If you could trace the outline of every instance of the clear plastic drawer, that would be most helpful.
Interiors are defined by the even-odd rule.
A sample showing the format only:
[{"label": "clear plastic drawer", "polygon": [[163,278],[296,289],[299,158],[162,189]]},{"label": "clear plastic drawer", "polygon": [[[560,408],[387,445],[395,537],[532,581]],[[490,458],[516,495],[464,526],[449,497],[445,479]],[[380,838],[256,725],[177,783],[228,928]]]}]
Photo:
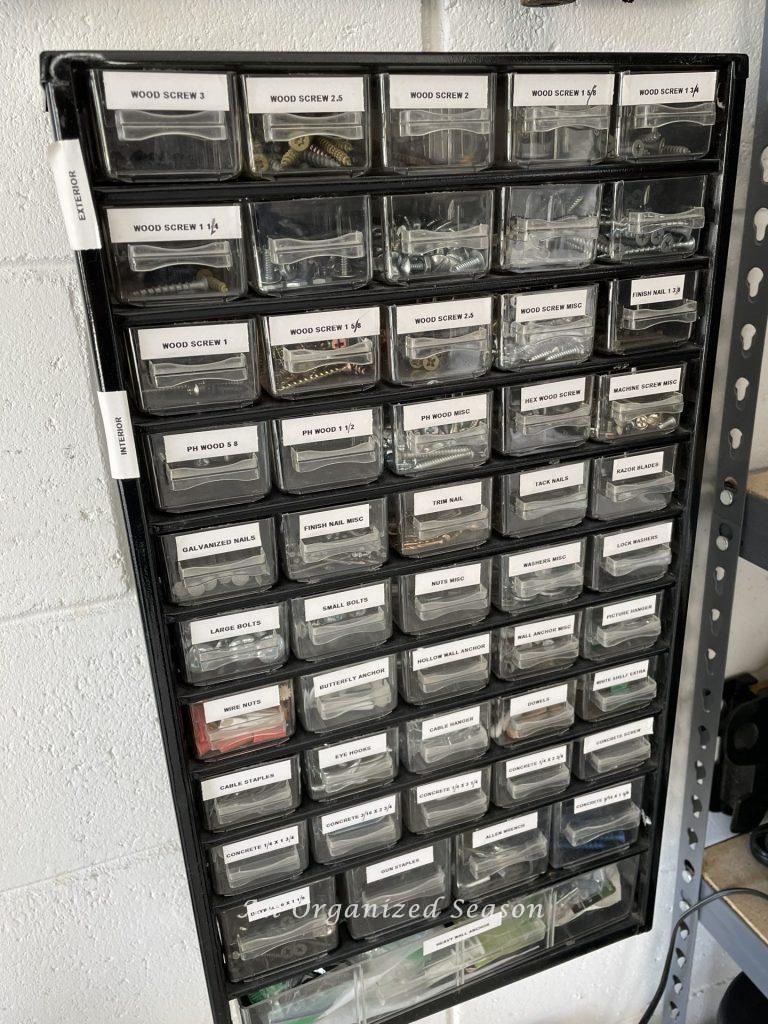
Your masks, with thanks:
[{"label": "clear plastic drawer", "polygon": [[491,477],[422,490],[400,492],[391,496],[389,501],[391,541],[396,550],[405,557],[418,558],[440,552],[456,551],[478,547],[489,539],[491,532],[491,500],[492,488]]},{"label": "clear plastic drawer", "polygon": [[309,847],[307,823],[302,820],[293,825],[254,835],[234,843],[224,844],[211,848],[210,861],[215,891],[222,895],[232,895],[261,886],[270,885],[295,878],[302,874],[309,865]]},{"label": "clear plastic drawer", "polygon": [[405,792],[405,822],[410,832],[420,834],[473,821],[483,816],[489,808],[491,777],[491,766],[485,766],[470,772],[413,787]]},{"label": "clear plastic drawer", "polygon": [[565,605],[579,597],[584,590],[585,560],[586,545],[583,539],[562,544],[499,555],[494,558],[493,577],[493,602],[500,610],[518,615],[554,605]]},{"label": "clear plastic drawer", "polygon": [[575,679],[518,695],[498,698],[492,704],[491,735],[497,745],[510,746],[536,738],[553,737],[567,732],[574,725],[576,684]]},{"label": "clear plastic drawer", "polygon": [[529,385],[514,385],[502,388],[494,407],[494,424],[493,443],[496,450],[509,455],[519,455],[580,446],[589,439],[592,423],[592,403],[593,377],[579,377]]},{"label": "clear plastic drawer", "polygon": [[401,688],[405,700],[412,704],[420,705],[481,690],[488,685],[490,678],[490,633],[486,632],[469,637],[402,652],[401,656]]},{"label": "clear plastic drawer", "polygon": [[561,868],[593,859],[629,847],[639,839],[642,817],[643,778],[617,786],[590,792],[555,805],[552,832],[551,862],[554,867]]},{"label": "clear plastic drawer", "polygon": [[582,461],[523,472],[510,473],[497,476],[494,483],[493,525],[500,534],[509,537],[524,537],[579,525],[586,518],[589,471],[589,462]]},{"label": "clear plastic drawer", "polygon": [[400,727],[400,747],[402,764],[411,772],[421,774],[436,771],[479,758],[488,750],[490,743],[491,714],[489,704],[483,703],[455,711],[406,722]]},{"label": "clear plastic drawer", "polygon": [[679,429],[686,403],[683,390],[686,366],[676,365],[660,369],[602,376],[599,380],[599,389],[594,438],[600,441],[612,441],[618,438],[649,437],[663,436]]},{"label": "clear plastic drawer", "polygon": [[395,845],[402,835],[401,793],[392,793],[375,800],[346,807],[313,817],[310,821],[313,857],[320,864],[332,864],[354,857],[387,849]]},{"label": "clear plastic drawer", "polygon": [[545,872],[549,865],[549,845],[552,811],[548,806],[517,817],[495,822],[488,826],[457,835],[455,839],[454,884],[456,895],[461,899],[472,900],[528,881]]},{"label": "clear plastic drawer", "polygon": [[685,273],[611,281],[608,295],[608,314],[604,337],[599,346],[613,352],[632,353],[655,348],[674,348],[690,341],[702,315],[702,310],[699,298],[699,272],[690,271]]},{"label": "clear plastic drawer", "polygon": [[576,365],[589,358],[593,349],[596,323],[597,284],[580,288],[560,289],[543,292],[509,293],[500,296],[499,305],[500,338],[496,363],[503,370],[518,370],[540,365]]},{"label": "clear plastic drawer", "polygon": [[591,933],[614,925],[629,917],[634,907],[639,861],[639,857],[632,857],[618,863],[599,868],[556,885],[553,890],[553,944],[572,943]]},{"label": "clear plastic drawer", "polygon": [[578,611],[566,615],[495,629],[493,636],[493,670],[500,679],[515,680],[534,674],[539,674],[567,668],[575,662],[579,654],[579,639],[581,628],[582,612]]},{"label": "clear plastic drawer", "polygon": [[605,592],[636,584],[640,586],[659,580],[669,571],[673,557],[672,539],[673,521],[662,521],[629,530],[596,534],[590,538],[590,563],[588,577],[589,586],[594,590]]},{"label": "clear plastic drawer", "polygon": [[452,628],[467,626],[481,622],[490,613],[491,559],[487,558],[476,562],[449,566],[430,571],[399,576],[393,582],[394,611],[397,624],[403,632],[416,635]]},{"label": "clear plastic drawer", "polygon": [[677,444],[665,448],[634,454],[626,453],[622,455],[602,457],[594,460],[590,498],[590,515],[594,518],[607,521],[640,515],[665,509],[670,505],[676,489],[675,469],[677,458]]},{"label": "clear plastic drawer", "polygon": [[287,609],[284,603],[228,613],[204,619],[194,619],[180,624],[181,644],[187,681],[194,685],[203,685],[212,681],[262,673],[278,667],[288,659],[288,642]]},{"label": "clear plastic drawer", "polygon": [[697,176],[608,183],[604,190],[598,251],[602,258],[612,262],[637,262],[677,260],[692,256],[698,251],[701,235],[707,225],[707,212],[705,202],[707,180],[705,176]]},{"label": "clear plastic drawer", "polygon": [[501,189],[497,263],[501,270],[517,272],[586,267],[594,261],[597,253],[600,205],[603,185],[585,183],[581,184],[546,184],[507,186]]},{"label": "clear plastic drawer", "polygon": [[717,120],[716,90],[717,86],[717,71],[695,71],[686,72],[667,71],[660,73],[622,72],[619,77],[619,94],[615,138],[616,153],[619,158],[638,162],[679,161],[706,156],[710,149],[713,130]]},{"label": "clear plastic drawer", "polygon": [[289,512],[281,517],[280,531],[284,570],[289,578],[302,582],[312,582],[365,572],[378,568],[388,559],[388,536],[385,498],[375,498],[352,505],[338,506],[311,512]]},{"label": "clear plastic drawer", "polygon": [[587,673],[577,679],[577,712],[580,718],[589,721],[597,721],[641,708],[651,703],[657,696],[660,666],[658,657],[643,659],[611,668]]},{"label": "clear plastic drawer", "polygon": [[291,599],[291,617],[293,649],[298,657],[311,661],[375,647],[383,643],[390,637],[392,630],[391,600],[388,583],[382,582],[305,598],[299,597]]},{"label": "clear plastic drawer", "polygon": [[240,692],[223,698],[216,698],[191,704],[189,709],[196,756],[203,760],[214,759],[247,750],[255,750],[284,742],[293,734],[295,727],[293,688],[290,680],[267,686]]},{"label": "clear plastic drawer", "polygon": [[572,743],[560,745],[530,754],[493,763],[492,803],[500,807],[514,807],[535,800],[542,800],[565,791],[571,782]]},{"label": "clear plastic drawer", "polygon": [[300,718],[304,728],[311,732],[324,733],[383,718],[392,712],[397,704],[397,656],[392,654],[325,672],[317,672],[299,676],[297,692]]},{"label": "clear plastic drawer", "polygon": [[662,609],[664,593],[660,592],[584,609],[584,631],[582,647],[582,656],[590,660],[603,660],[646,650],[658,642],[662,635],[663,627]]},{"label": "clear plastic drawer", "polygon": [[577,776],[586,781],[640,768],[650,759],[653,749],[652,741],[654,730],[654,719],[650,717],[638,721],[584,737],[576,742],[573,769]]},{"label": "clear plastic drawer", "polygon": [[241,826],[282,816],[296,809],[301,799],[301,785],[298,754],[292,757],[204,780],[200,783],[203,813],[208,828],[214,831],[223,831]]},{"label": "clear plastic drawer", "polygon": [[395,473],[409,476],[429,473],[450,472],[464,467],[471,468],[484,464],[490,456],[491,392],[406,404],[396,404],[390,407],[390,416],[392,440],[388,460],[391,468]]},{"label": "clear plastic drawer", "polygon": [[344,795],[384,785],[393,781],[398,773],[398,728],[391,728],[384,731],[350,741],[322,746],[306,751],[304,755],[304,769],[307,792],[312,799],[320,801],[332,800]]}]

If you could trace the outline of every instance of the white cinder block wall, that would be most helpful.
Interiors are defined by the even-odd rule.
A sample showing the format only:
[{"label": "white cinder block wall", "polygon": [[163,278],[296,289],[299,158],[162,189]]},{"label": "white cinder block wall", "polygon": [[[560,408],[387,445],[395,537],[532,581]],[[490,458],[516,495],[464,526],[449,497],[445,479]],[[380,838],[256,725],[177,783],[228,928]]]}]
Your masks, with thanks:
[{"label": "white cinder block wall", "polygon": [[[1,550],[7,571],[0,595],[0,640],[4,710],[0,725],[4,769],[0,793],[0,1024],[206,1024],[210,1021],[172,811],[126,548],[97,433],[81,302],[45,161],[49,131],[37,78],[37,54],[44,49],[95,49],[582,50],[735,50],[758,58],[764,0],[593,0],[557,10],[523,10],[512,0],[317,0],[313,3],[241,0],[5,0],[0,9],[2,66],[4,229],[0,238],[0,297],[3,364]],[[683,794],[673,783],[656,931],[434,1018],[439,1024],[513,1018],[520,1024],[634,1024],[654,986],[670,916],[676,828]],[[733,970],[717,950],[703,942],[692,1022],[710,1024],[722,982]],[[737,667],[749,667],[768,661],[766,646],[744,602]],[[757,459],[768,464],[767,430],[763,432]]]}]

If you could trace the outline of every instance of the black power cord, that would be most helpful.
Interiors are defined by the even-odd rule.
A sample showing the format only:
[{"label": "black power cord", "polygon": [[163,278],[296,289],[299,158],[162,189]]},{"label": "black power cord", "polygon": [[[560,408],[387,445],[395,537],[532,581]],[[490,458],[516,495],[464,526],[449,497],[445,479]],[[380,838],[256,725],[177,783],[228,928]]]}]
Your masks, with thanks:
[{"label": "black power cord", "polygon": [[750,833],[750,852],[757,861],[764,866],[768,867],[768,825],[761,825]]},{"label": "black power cord", "polygon": [[768,900],[768,893],[756,889],[745,887],[731,887],[719,891],[704,898],[693,905],[678,918],[673,928],[661,979],[651,1001],[640,1020],[638,1024],[650,1024],[651,1019],[663,996],[675,949],[675,942],[678,930],[683,922],[690,916],[696,913],[705,906],[721,898],[737,895],[753,896],[761,899]]}]

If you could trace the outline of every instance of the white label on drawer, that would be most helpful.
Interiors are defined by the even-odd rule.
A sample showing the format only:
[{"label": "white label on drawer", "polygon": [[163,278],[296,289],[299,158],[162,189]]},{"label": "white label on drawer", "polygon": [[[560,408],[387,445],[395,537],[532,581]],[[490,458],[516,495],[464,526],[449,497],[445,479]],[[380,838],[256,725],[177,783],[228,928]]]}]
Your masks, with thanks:
[{"label": "white label on drawer", "polygon": [[190,626],[191,641],[194,645],[246,634],[257,634],[280,629],[279,605],[249,611],[219,616],[213,618],[191,621]]},{"label": "white label on drawer", "polygon": [[188,325],[138,329],[138,339],[141,360],[172,359],[179,356],[186,358],[244,353],[249,351],[249,325],[244,322],[234,323]]},{"label": "white label on drawer", "polygon": [[616,728],[585,737],[583,741],[583,754],[588,754],[596,750],[611,746],[643,736],[653,735],[654,718],[648,718]]},{"label": "white label on drawer", "polygon": [[52,172],[70,247],[75,251],[101,248],[101,238],[80,143],[76,138],[51,142],[47,152],[48,162]]},{"label": "white label on drawer", "polygon": [[203,704],[205,723],[218,722],[239,715],[247,715],[265,709],[280,706],[280,685],[273,685],[236,694],[231,696],[208,701]]},{"label": "white label on drawer", "polygon": [[506,706],[506,714],[513,716],[523,714],[543,708],[568,703],[568,684],[563,684],[536,691],[516,697],[510,698]]},{"label": "white label on drawer", "polygon": [[542,620],[513,627],[514,633],[514,647],[530,643],[534,643],[557,638],[575,633],[575,615],[569,615],[561,617]]},{"label": "white label on drawer", "polygon": [[[111,208],[106,211],[112,245],[137,242],[178,241],[182,243],[189,241],[210,241],[218,239],[239,239],[242,235],[241,215],[239,206],[190,206],[182,207]],[[173,249],[168,255],[173,258]]]},{"label": "white label on drawer", "polygon": [[97,392],[98,402],[103,425],[111,476],[117,480],[138,478],[140,474],[127,394],[125,391]]},{"label": "white label on drawer", "polygon": [[241,860],[259,856],[282,849],[297,846],[299,842],[299,830],[297,825],[287,828],[271,832],[222,847],[222,854],[225,864],[235,863]]},{"label": "white label on drawer", "polygon": [[429,402],[419,403],[405,406],[403,412],[403,421],[404,429],[409,431],[446,423],[484,420],[487,415],[487,395],[480,394]]},{"label": "white label on drawer", "polygon": [[555,466],[544,469],[521,473],[519,479],[519,496],[526,497],[538,493],[559,490],[574,486],[580,486],[584,484],[585,466],[583,462],[574,464]]},{"label": "white label on drawer", "polygon": [[628,783],[623,785],[574,798],[573,805],[574,814],[578,814],[598,809],[618,802],[630,800],[632,795],[632,784]]},{"label": "white label on drawer", "polygon": [[479,585],[481,580],[482,563],[478,562],[470,565],[449,567],[429,572],[416,574],[414,588],[416,596]]},{"label": "white label on drawer", "polygon": [[681,374],[680,366],[665,369],[614,376],[610,377],[609,400],[628,398],[657,393],[668,393],[680,390]]},{"label": "white label on drawer", "polygon": [[418,516],[438,513],[447,509],[476,506],[482,504],[482,481],[415,492],[413,496],[413,506],[414,514]]},{"label": "white label on drawer", "polygon": [[520,405],[522,412],[537,409],[555,407],[584,401],[586,388],[586,377],[522,387],[520,391]]},{"label": "white label on drawer", "polygon": [[515,73],[514,79],[512,107],[537,106],[602,106],[611,105],[613,101],[614,75],[609,73],[593,74],[587,73],[525,74]]},{"label": "white label on drawer", "polygon": [[657,595],[648,595],[628,601],[604,606],[601,619],[603,626],[609,625],[650,615],[656,614]]},{"label": "white label on drawer", "polygon": [[[470,327],[485,326],[491,323],[492,315],[492,297],[485,297],[430,303],[422,303],[417,305],[397,307],[397,335],[415,334],[433,331],[442,331],[457,327]],[[450,343],[451,338],[444,338],[445,343]]]},{"label": "white label on drawer", "polygon": [[247,454],[259,452],[259,431],[256,425],[239,427],[228,427],[222,429],[165,435],[163,439],[166,459],[170,463],[193,461],[202,458],[213,458],[235,454]]},{"label": "white label on drawer", "polygon": [[580,541],[568,544],[508,555],[508,577],[513,577],[579,563],[581,559],[582,545]]},{"label": "white label on drawer", "polygon": [[253,548],[261,548],[260,523],[243,524],[191,534],[178,535],[175,539],[177,558],[179,562],[197,558],[216,555],[221,553]]},{"label": "white label on drawer", "polygon": [[321,697],[339,691],[384,679],[389,676],[389,662],[388,657],[362,663],[332,672],[315,675],[313,682],[313,689],[316,696]]},{"label": "white label on drawer", "polygon": [[533,830],[538,827],[538,810],[528,814],[497,823],[488,827],[473,832],[471,836],[471,848],[477,848],[507,839]]},{"label": "white label on drawer", "polygon": [[268,917],[274,917],[286,912],[310,905],[310,890],[308,886],[261,900],[250,900],[246,904],[249,923]]},{"label": "white label on drawer", "polygon": [[422,945],[422,956],[427,957],[452,947],[458,943],[499,927],[504,922],[504,915],[501,911],[490,915],[484,916],[463,926],[446,929],[443,933],[424,941]]},{"label": "white label on drawer", "polygon": [[355,308],[357,309],[321,311],[268,317],[269,340],[272,347],[281,347],[318,342],[342,338],[349,339],[374,336],[377,340],[380,332],[380,307]]},{"label": "white label on drawer", "polygon": [[320,821],[321,833],[327,835],[348,828],[356,827],[366,822],[375,820],[395,814],[397,800],[395,795],[390,795],[375,801],[350,807],[321,817]]},{"label": "white label on drawer", "polygon": [[663,472],[664,454],[663,450],[627,457],[614,459],[612,467],[611,478],[613,482],[629,479],[654,475]]},{"label": "white label on drawer", "polygon": [[326,748],[319,748],[317,752],[318,764],[321,769],[387,753],[387,732],[382,733]]},{"label": "white label on drawer", "polygon": [[673,525],[671,521],[649,525],[643,528],[605,536],[603,542],[603,555],[607,557],[629,551],[670,543]]},{"label": "white label on drawer", "polygon": [[488,77],[483,75],[415,74],[395,74],[389,76],[389,104],[392,109],[460,109],[483,108],[488,107]]},{"label": "white label on drawer", "polygon": [[230,108],[227,75],[175,72],[147,72],[103,71],[103,80],[106,109],[193,111],[197,110],[226,111]]},{"label": "white label on drawer", "polygon": [[597,692],[614,686],[621,685],[647,678],[650,664],[649,659],[640,661],[601,671],[595,673],[593,679],[593,689]]},{"label": "white label on drawer", "polygon": [[380,583],[371,586],[347,590],[305,599],[304,606],[304,613],[306,621],[314,621],[328,617],[382,606],[385,602],[385,583]]},{"label": "white label on drawer", "polygon": [[410,852],[398,857],[367,866],[365,871],[367,884],[396,875],[402,874],[414,869],[434,863],[434,848],[430,846],[420,850]]},{"label": "white label on drawer", "polygon": [[477,771],[464,775],[456,776],[416,788],[416,800],[418,805],[440,799],[444,799],[449,797],[481,788],[482,782],[482,771]]},{"label": "white label on drawer", "polygon": [[712,101],[715,97],[717,71],[679,72],[667,71],[660,73],[624,75],[621,81],[619,106],[660,105]]},{"label": "white label on drawer", "polygon": [[436,665],[450,663],[468,658],[477,657],[489,654],[490,650],[490,632],[462,640],[445,643],[415,650],[411,652],[411,663],[414,670]]},{"label": "white label on drawer", "polygon": [[517,295],[515,299],[515,322],[522,323],[537,321],[545,321],[569,317],[580,317],[586,315],[588,298],[588,289],[575,289]]},{"label": "white label on drawer", "polygon": [[261,787],[275,783],[289,781],[292,777],[293,768],[290,759],[256,767],[202,781],[201,786],[202,798],[207,801],[233,793]]},{"label": "white label on drawer", "polygon": [[283,446],[324,443],[330,440],[346,439],[362,436],[371,436],[373,432],[373,413],[371,409],[284,420],[281,425],[282,442]]},{"label": "white label on drawer", "polygon": [[508,760],[505,764],[506,777],[510,778],[520,775],[528,774],[536,771],[567,763],[567,746],[564,745],[538,752],[519,758]]},{"label": "white label on drawer", "polygon": [[474,707],[446,715],[438,716],[421,722],[421,740],[431,739],[464,729],[480,726],[480,706]]},{"label": "white label on drawer", "polygon": [[344,112],[359,112],[365,109],[364,78],[355,76],[286,76],[277,77],[247,77],[246,82],[247,105],[249,113],[311,112],[315,113]]},{"label": "white label on drawer", "polygon": [[313,513],[300,514],[299,519],[299,538],[304,539],[311,537],[324,536],[359,529],[367,529],[370,524],[370,508],[369,503],[358,505],[350,506]]},{"label": "white label on drawer", "polygon": [[635,306],[640,306],[677,300],[683,297],[685,285],[685,274],[637,279],[631,281],[630,305]]}]

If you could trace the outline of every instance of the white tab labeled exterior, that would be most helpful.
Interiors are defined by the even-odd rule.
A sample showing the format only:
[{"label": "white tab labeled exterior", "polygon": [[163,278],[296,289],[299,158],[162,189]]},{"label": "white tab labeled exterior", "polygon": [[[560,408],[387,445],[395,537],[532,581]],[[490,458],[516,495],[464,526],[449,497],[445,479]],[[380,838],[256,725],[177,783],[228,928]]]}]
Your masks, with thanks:
[{"label": "white tab labeled exterior", "polygon": [[112,208],[106,211],[111,243],[117,244],[144,242],[148,243],[173,241],[185,242],[224,239],[240,239],[242,235],[240,206],[189,206],[177,207]]},{"label": "white tab labeled exterior", "polygon": [[461,588],[480,585],[481,579],[482,564],[478,562],[470,565],[462,566],[457,566],[416,574],[414,584],[415,595],[417,596],[448,591]]},{"label": "white tab labeled exterior", "polygon": [[603,555],[607,557],[635,550],[667,544],[671,542],[673,523],[669,522],[655,523],[642,528],[605,536],[603,540]]},{"label": "white tab labeled exterior", "polygon": [[227,697],[206,701],[203,705],[204,717],[207,724],[224,721],[235,716],[248,715],[266,709],[280,706],[280,688],[277,684],[240,693]]},{"label": "white tab labeled exterior", "polygon": [[619,106],[658,105],[710,102],[715,99],[717,72],[712,71],[679,72],[667,71],[667,72],[643,74],[627,74],[622,77],[619,101]]},{"label": "white tab labeled exterior", "polygon": [[429,784],[417,787],[416,792],[416,800],[419,805],[437,800],[446,798],[479,789],[482,784],[482,774],[480,770],[467,774],[453,777]]},{"label": "white tab labeled exterior", "polygon": [[267,917],[274,917],[284,913],[308,906],[310,902],[310,891],[309,886],[260,900],[251,900],[246,903],[248,922],[254,922]]},{"label": "white tab labeled exterior", "polygon": [[48,147],[48,162],[52,172],[70,247],[75,251],[101,248],[100,233],[80,143],[76,138],[51,142]]},{"label": "white tab labeled exterior", "polygon": [[613,459],[611,479],[614,482],[659,474],[663,471],[664,461],[664,451],[657,451],[638,455]]},{"label": "white tab labeled exterior", "polygon": [[471,836],[471,848],[478,848],[514,837],[538,829],[538,812],[534,811],[528,814],[497,823],[485,828],[474,831]]},{"label": "white tab labeled exterior", "polygon": [[523,412],[532,410],[559,407],[565,405],[584,402],[586,390],[586,377],[581,377],[567,380],[527,386],[520,388],[520,407]]},{"label": "white tab labeled exterior", "polygon": [[657,595],[648,595],[642,597],[604,606],[602,610],[601,623],[605,626],[656,614]]},{"label": "white tab labeled exterior", "polygon": [[217,111],[228,111],[230,106],[227,75],[222,74],[165,72],[104,71],[102,75],[106,108],[127,110],[194,111],[204,110]]},{"label": "white tab labeled exterior", "polygon": [[575,615],[570,615],[542,620],[513,627],[514,646],[518,646],[533,643],[537,643],[573,634],[575,630]]},{"label": "white tab labeled exterior", "polygon": [[392,109],[461,109],[484,108],[488,106],[488,75],[418,74],[394,74],[389,76],[389,104]]},{"label": "white tab labeled exterior", "polygon": [[175,540],[177,561],[181,562],[188,560],[241,550],[261,548],[262,544],[259,522],[255,522],[195,533],[176,536]]},{"label": "white tab labeled exterior", "polygon": [[246,79],[246,92],[248,112],[252,114],[267,113],[331,113],[335,111],[348,112],[360,112],[365,110],[365,94],[364,79],[360,76],[292,76],[270,77],[253,76]]},{"label": "white tab labeled exterior", "polygon": [[680,391],[682,369],[678,366],[660,370],[654,370],[610,377],[609,400],[642,397],[642,396]]},{"label": "white tab labeled exterior", "polygon": [[505,766],[506,777],[511,778],[550,768],[558,765],[567,763],[568,755],[567,745],[560,746],[506,761]]},{"label": "white tab labeled exterior", "polygon": [[331,672],[315,675],[313,682],[313,691],[317,698],[322,698],[333,693],[379,681],[389,677],[389,659],[381,658]]},{"label": "white tab labeled exterior", "polygon": [[195,645],[248,634],[257,634],[280,629],[280,610],[278,605],[249,611],[236,613],[198,620],[193,620],[190,624],[191,643]]},{"label": "white tab labeled exterior", "polygon": [[575,486],[583,486],[585,477],[585,465],[583,462],[567,465],[549,467],[545,469],[521,473],[519,479],[519,493],[521,497],[525,497],[544,492],[552,492]]},{"label": "white tab labeled exterior", "polygon": [[303,540],[320,536],[326,536],[361,529],[367,529],[370,524],[370,504],[365,504],[350,506],[325,511],[301,514],[299,518],[299,537]]},{"label": "white tab labeled exterior", "polygon": [[409,852],[398,857],[367,866],[365,870],[367,884],[378,881],[397,875],[400,875],[412,870],[426,866],[434,863],[434,848],[430,846],[420,850]]},{"label": "white tab labeled exterior", "polygon": [[308,313],[271,316],[267,318],[269,338],[271,347],[285,347],[304,344],[316,343],[330,339],[353,339],[370,336],[378,338],[380,331],[380,311],[378,307],[366,307],[353,309],[334,311],[319,311]]},{"label": "white tab labeled exterior", "polygon": [[562,290],[538,293],[520,294],[515,297],[515,319],[517,323],[535,322],[574,317],[586,316],[589,291],[585,289]]},{"label": "white tab labeled exterior", "polygon": [[321,833],[325,835],[334,833],[347,828],[353,828],[370,821],[374,821],[395,814],[397,800],[395,795],[390,795],[375,801],[354,806],[329,814],[323,815],[320,820]]},{"label": "white tab labeled exterior", "polygon": [[370,757],[378,756],[387,752],[387,733],[383,732],[372,736],[325,748],[318,749],[317,754],[318,764],[321,769],[348,763]]},{"label": "white tab labeled exterior", "polygon": [[172,463],[192,461],[202,458],[212,458],[237,454],[251,454],[259,451],[259,431],[256,425],[239,427],[230,427],[214,430],[164,435],[163,442],[167,462]]},{"label": "white tab labeled exterior", "polygon": [[642,720],[600,733],[585,737],[583,741],[583,752],[586,754],[644,736],[653,735],[654,718],[646,718]]},{"label": "white tab labeled exterior", "polygon": [[631,281],[630,296],[630,305],[637,306],[678,301],[683,298],[685,286],[685,274],[636,279]]},{"label": "white tab labeled exterior", "polygon": [[408,431],[426,428],[443,424],[483,420],[487,417],[487,396],[482,394],[407,405],[403,410],[403,428]]},{"label": "white tab labeled exterior", "polygon": [[289,759],[283,761],[256,767],[202,781],[201,786],[202,798],[206,801],[229,795],[235,792],[239,792],[288,781],[292,778],[292,763]]},{"label": "white tab labeled exterior", "polygon": [[598,691],[616,686],[620,686],[648,678],[650,664],[648,659],[593,673],[593,690]]},{"label": "white tab labeled exterior", "polygon": [[124,390],[111,392],[99,392],[97,396],[104,430],[111,475],[113,479],[136,479],[140,474],[127,394]]},{"label": "white tab labeled exterior", "polygon": [[611,105],[613,100],[614,76],[609,73],[580,73],[526,74],[516,73],[514,78],[512,107],[539,106],[576,106],[593,107]]},{"label": "white tab labeled exterior", "polygon": [[467,483],[415,492],[413,496],[413,509],[416,516],[437,514],[448,509],[474,507],[482,504],[482,481]]},{"label": "white tab labeled exterior", "polygon": [[421,726],[421,740],[429,740],[455,732],[463,729],[480,727],[480,706],[470,708],[422,721]]},{"label": "white tab labeled exterior", "polygon": [[415,650],[411,652],[411,663],[414,670],[418,670],[440,664],[446,664],[474,657],[487,656],[490,651],[490,632],[481,635],[461,640],[454,641]]},{"label": "white tab labeled exterior", "polygon": [[230,355],[248,352],[250,347],[249,326],[246,322],[235,323],[183,325],[154,328],[142,328],[137,331],[140,357],[144,361],[149,360],[197,357],[204,358],[214,355]]},{"label": "white tab labeled exterior", "polygon": [[305,599],[304,606],[304,614],[306,621],[316,621],[332,616],[370,609],[383,606],[385,602],[385,583],[380,583],[365,587],[352,589]]},{"label": "white tab labeled exterior", "polygon": [[568,700],[568,683],[555,686],[525,694],[518,697],[509,698],[506,707],[506,714],[510,716],[516,716],[552,706],[566,704]]},{"label": "white tab labeled exterior", "polygon": [[508,574],[510,578],[541,571],[545,571],[570,565],[577,564],[581,561],[582,546],[581,542],[569,543],[508,556]]},{"label": "white tab labeled exterior", "polygon": [[504,915],[501,911],[490,915],[482,917],[465,925],[448,929],[436,936],[424,941],[422,945],[422,957],[428,957],[481,934],[499,927],[504,922]]},{"label": "white tab labeled exterior", "polygon": [[282,446],[291,446],[301,444],[320,444],[325,442],[364,436],[369,438],[373,431],[373,413],[371,409],[284,420],[281,425]]},{"label": "white tab labeled exterior", "polygon": [[221,851],[224,861],[227,865],[280,850],[295,847],[299,842],[299,831],[298,826],[292,826],[221,847]]},{"label": "white tab labeled exterior", "polygon": [[619,786],[574,798],[573,810],[576,815],[602,808],[618,802],[622,802],[632,799],[632,784],[628,783]]},{"label": "white tab labeled exterior", "polygon": [[[460,327],[471,327],[486,326],[492,322],[492,299],[490,295],[485,297],[419,304],[410,306],[397,307],[397,336],[445,330]],[[445,338],[446,343],[450,344],[451,338]]]}]

